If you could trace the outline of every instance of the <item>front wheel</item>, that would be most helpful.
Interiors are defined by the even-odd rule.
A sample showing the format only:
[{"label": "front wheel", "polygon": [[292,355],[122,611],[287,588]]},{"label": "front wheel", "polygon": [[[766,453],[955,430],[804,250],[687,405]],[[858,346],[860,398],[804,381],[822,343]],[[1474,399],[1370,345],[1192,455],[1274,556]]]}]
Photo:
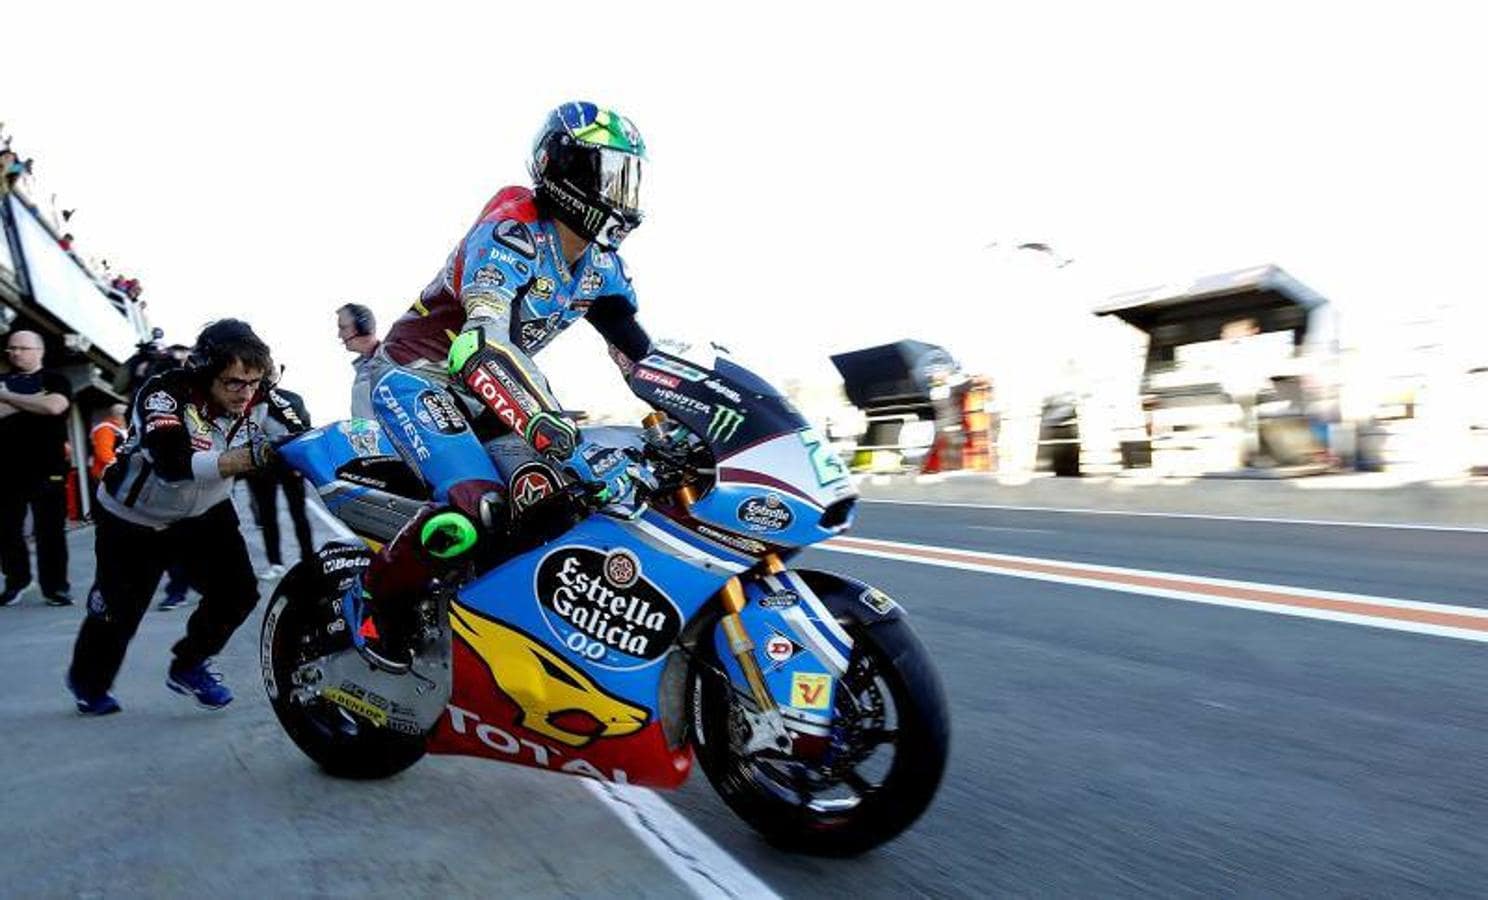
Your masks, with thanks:
[{"label": "front wheel", "polygon": [[751,698],[737,690],[714,664],[696,667],[692,682],[694,738],[701,767],[724,801],[772,844],[796,852],[836,856],[860,854],[898,835],[925,810],[935,794],[947,760],[950,724],[945,695],[927,652],[903,618],[848,626],[855,643],[851,662],[835,688],[831,734],[823,747],[798,739],[791,756],[765,751],[746,756],[738,751],[748,730],[743,714],[755,706]]},{"label": "front wheel", "polygon": [[297,577],[295,571],[282,580],[267,609],[261,632],[261,659],[266,688],[273,709],[284,730],[301,750],[332,776],[354,779],[378,779],[392,776],[415,764],[426,752],[425,736],[402,734],[382,729],[326,700],[314,697],[302,702],[294,698],[293,672],[304,663],[351,646],[335,597],[321,596],[309,588],[310,579]]}]

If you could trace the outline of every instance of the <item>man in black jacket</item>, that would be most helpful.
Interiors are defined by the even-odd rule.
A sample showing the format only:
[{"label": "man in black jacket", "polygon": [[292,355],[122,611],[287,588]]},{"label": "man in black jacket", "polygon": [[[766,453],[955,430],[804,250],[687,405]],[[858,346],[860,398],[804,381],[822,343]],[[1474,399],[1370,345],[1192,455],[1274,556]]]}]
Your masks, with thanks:
[{"label": "man in black jacket", "polygon": [[230,703],[233,694],[206,665],[220,651],[258,602],[257,584],[230,497],[232,478],[270,467],[274,455],[270,439],[252,419],[253,407],[264,402],[268,416],[291,430],[303,430],[282,413],[283,400],[263,380],[274,369],[268,348],[244,321],[226,319],[208,325],[199,336],[187,367],[156,375],[141,387],[132,404],[128,439],[97,491],[96,578],[66,680],[81,714],[102,715],[120,710],[109,691],[128,647],[166,566],[178,561],[204,597],[186,625],[186,635],[174,645],[166,685],[207,708],[218,709]]},{"label": "man in black jacket", "polygon": [[14,604],[31,580],[30,562],[22,531],[28,506],[31,511],[36,542],[37,568],[43,594],[50,605],[62,606],[72,604],[67,575],[68,558],[65,537],[67,459],[63,448],[67,439],[66,414],[72,400],[69,382],[59,374],[43,369],[44,344],[39,333],[20,329],[7,336],[5,349],[11,371],[0,376],[0,563],[5,583],[0,593],[0,607]]}]

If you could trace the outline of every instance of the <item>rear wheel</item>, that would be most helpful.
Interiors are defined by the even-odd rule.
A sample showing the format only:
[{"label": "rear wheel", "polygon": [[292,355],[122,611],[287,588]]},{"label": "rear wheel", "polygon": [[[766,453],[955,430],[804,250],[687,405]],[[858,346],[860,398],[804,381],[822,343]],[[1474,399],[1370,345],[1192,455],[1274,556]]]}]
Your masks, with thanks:
[{"label": "rear wheel", "polygon": [[818,741],[798,736],[790,756],[767,750],[746,755],[739,751],[749,731],[744,712],[755,709],[752,698],[738,691],[715,666],[699,666],[693,674],[692,695],[696,748],[705,774],[728,805],[773,844],[787,850],[824,855],[850,855],[864,852],[896,836],[922,814],[933,798],[945,766],[948,747],[948,716],[944,694],[925,649],[903,619],[850,628],[855,644],[851,662],[834,689],[831,735]]},{"label": "rear wheel", "polygon": [[414,764],[424,755],[426,747],[424,735],[406,735],[382,729],[328,701],[315,697],[303,703],[294,699],[293,672],[306,662],[352,646],[336,598],[310,596],[313,592],[296,588],[305,582],[291,574],[282,581],[267,610],[261,633],[261,649],[266,688],[275,713],[288,735],[301,750],[332,776],[355,779],[378,779],[392,776]]}]

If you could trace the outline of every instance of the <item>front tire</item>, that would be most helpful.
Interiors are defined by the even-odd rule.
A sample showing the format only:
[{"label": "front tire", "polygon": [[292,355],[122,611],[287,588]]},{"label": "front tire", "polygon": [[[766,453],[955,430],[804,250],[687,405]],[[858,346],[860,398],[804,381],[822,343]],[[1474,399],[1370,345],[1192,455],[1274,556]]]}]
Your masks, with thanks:
[{"label": "front tire", "polygon": [[301,704],[292,698],[292,673],[305,662],[352,645],[345,629],[334,598],[317,596],[308,586],[310,580],[292,572],[282,580],[267,609],[261,631],[261,657],[269,700],[281,725],[299,749],[331,776],[359,780],[382,779],[397,774],[417,762],[427,752],[424,735],[405,735],[380,728],[334,704],[317,698]]},{"label": "front tire", "polygon": [[[938,788],[948,755],[949,717],[944,692],[927,652],[904,619],[848,626],[855,643],[852,659],[835,690],[831,747],[824,758],[805,760],[761,753],[746,757],[737,752],[741,706],[753,707],[753,699],[735,690],[713,660],[694,669],[692,684],[694,743],[702,769],[726,804],[773,845],[795,852],[829,856],[857,855],[897,836],[925,811]],[[880,758],[884,745],[891,749],[890,760]]]}]

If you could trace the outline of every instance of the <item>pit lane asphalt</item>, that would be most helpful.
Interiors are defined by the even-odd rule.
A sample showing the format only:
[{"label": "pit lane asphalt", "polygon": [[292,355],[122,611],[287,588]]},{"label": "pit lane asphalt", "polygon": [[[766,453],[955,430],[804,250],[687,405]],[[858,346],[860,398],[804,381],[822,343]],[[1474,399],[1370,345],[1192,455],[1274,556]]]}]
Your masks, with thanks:
[{"label": "pit lane asphalt", "polygon": [[[320,897],[609,896],[670,898],[694,896],[575,778],[460,757],[429,758],[396,778],[380,782],[347,782],[326,777],[289,742],[267,704],[258,670],[257,646],[265,599],[216,662],[237,699],[223,711],[203,711],[163,686],[170,645],[181,635],[189,608],[146,614],[115,687],[124,712],[101,719],[78,718],[62,684],[92,573],[93,529],[69,533],[70,571],[78,606],[47,608],[33,586],[19,607],[0,611],[0,897]],[[245,528],[255,565],[264,562],[257,528]],[[293,531],[281,508],[286,553],[294,559]],[[331,536],[312,518],[318,541]],[[259,583],[266,599],[272,585]]]},{"label": "pit lane asphalt", "polygon": [[[935,804],[912,830],[867,858],[829,862],[785,856],[760,845],[697,780],[671,799],[722,846],[785,896],[1099,896],[1248,895],[1322,896],[1481,895],[1488,878],[1488,677],[1484,644],[812,550],[798,564],[853,574],[898,598],[937,661],[951,701],[953,735],[950,765]],[[1478,606],[1488,605],[1488,535],[872,504],[863,505],[854,536]]]},{"label": "pit lane asphalt", "polygon": [[[914,829],[872,855],[843,861],[791,857],[766,846],[724,808],[700,775],[665,799],[783,896],[1274,894],[1309,896],[1479,893],[1488,881],[1488,681],[1481,644],[812,550],[800,564],[850,573],[896,595],[936,657],[952,703],[953,755],[937,801]],[[0,857],[0,882],[19,895],[307,894],[676,896],[684,890],[571,779],[473,760],[432,757],[396,780],[351,785],[321,776],[281,735],[257,685],[255,615],[220,661],[240,700],[222,714],[200,712],[160,687],[166,649],[179,632],[181,614],[149,613],[119,682],[125,714],[94,722],[72,717],[59,683],[80,611],[40,608],[33,592],[22,610],[0,610],[0,721],[9,852]],[[1395,531],[865,504],[856,536],[1469,605],[1488,606],[1488,535]],[[74,541],[74,584],[85,585],[92,540]]]}]

